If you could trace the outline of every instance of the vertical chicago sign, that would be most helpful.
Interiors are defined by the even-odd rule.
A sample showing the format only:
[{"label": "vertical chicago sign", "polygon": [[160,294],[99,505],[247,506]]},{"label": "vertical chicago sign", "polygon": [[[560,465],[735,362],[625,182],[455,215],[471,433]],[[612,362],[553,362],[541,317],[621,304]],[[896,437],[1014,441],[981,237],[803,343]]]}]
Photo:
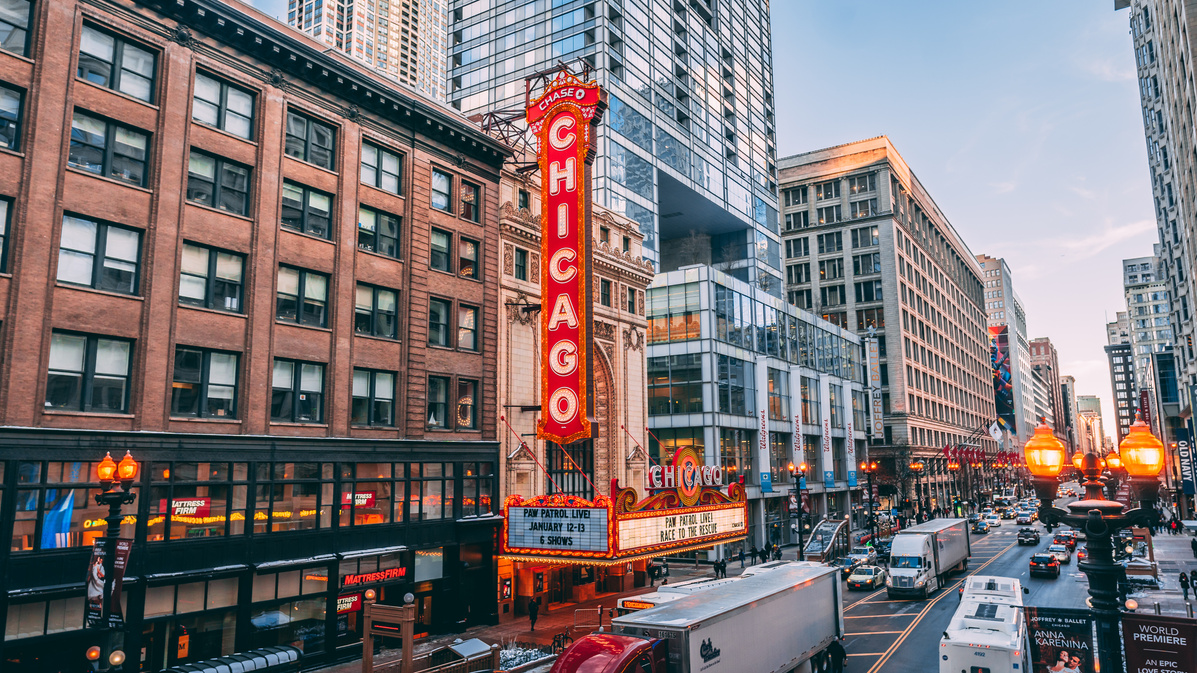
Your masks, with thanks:
[{"label": "vertical chicago sign", "polygon": [[605,95],[595,82],[584,82],[562,70],[546,87],[542,95],[528,104],[526,112],[528,125],[537,138],[538,159],[542,180],[542,267],[541,274],[542,413],[536,430],[540,439],[566,444],[595,436],[590,419],[593,413],[591,352],[592,290],[590,217],[591,213],[591,167],[594,157],[595,131],[606,105]]}]

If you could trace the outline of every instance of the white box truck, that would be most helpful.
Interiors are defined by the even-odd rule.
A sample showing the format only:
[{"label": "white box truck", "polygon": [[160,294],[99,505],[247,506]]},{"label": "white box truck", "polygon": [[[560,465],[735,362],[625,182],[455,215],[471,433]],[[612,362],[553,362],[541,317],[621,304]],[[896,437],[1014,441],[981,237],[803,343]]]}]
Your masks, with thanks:
[{"label": "white box truck", "polygon": [[889,574],[885,583],[889,598],[902,597],[927,597],[943,586],[950,572],[965,569],[971,552],[967,521],[963,519],[937,519],[899,531],[894,537],[890,549]]},{"label": "white box truck", "polygon": [[813,664],[824,664],[828,645],[844,633],[839,569],[811,563],[795,562],[755,575],[613,619],[610,633],[595,633],[578,639],[558,657],[550,673],[620,673],[626,670],[642,670],[646,673],[809,673]]},{"label": "white box truck", "polygon": [[1030,673],[1029,662],[1029,639],[1023,609],[1023,590],[1018,579],[996,576],[976,576],[969,577],[961,597],[961,602],[940,642],[940,673],[957,673],[961,671],[1014,671]]}]

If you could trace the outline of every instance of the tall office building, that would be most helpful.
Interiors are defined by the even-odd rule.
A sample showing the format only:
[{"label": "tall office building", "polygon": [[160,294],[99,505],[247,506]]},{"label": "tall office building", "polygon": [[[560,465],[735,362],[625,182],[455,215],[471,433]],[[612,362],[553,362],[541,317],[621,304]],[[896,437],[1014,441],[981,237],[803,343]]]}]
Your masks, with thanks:
[{"label": "tall office building", "polygon": [[288,0],[287,23],[329,46],[350,56],[438,101],[445,101],[448,0],[301,0]]},{"label": "tall office building", "polygon": [[1042,337],[1031,340],[1029,344],[1032,370],[1042,382],[1043,391],[1052,421],[1051,426],[1056,437],[1063,441],[1069,441],[1068,422],[1066,416],[1057,351],[1049,338]]},{"label": "tall office building", "polygon": [[922,502],[952,494],[942,448],[959,445],[996,450],[994,440],[984,431],[995,419],[994,402],[981,266],[886,136],[787,157],[779,160],[788,301],[848,330],[877,338],[884,433],[872,437],[871,455],[879,456],[890,478],[902,484],[911,456],[919,457],[927,466]]},{"label": "tall office building", "polygon": [[1154,376],[1152,354],[1162,352],[1172,344],[1173,332],[1169,321],[1170,305],[1167,287],[1158,272],[1160,267],[1158,255],[1160,248],[1159,244],[1155,246],[1156,255],[1123,260],[1123,278],[1127,309],[1130,344],[1133,350],[1136,390],[1152,389]]},{"label": "tall office building", "polygon": [[1075,377],[1069,375],[1060,376],[1061,401],[1064,417],[1064,423],[1066,430],[1070,452],[1077,448],[1077,426],[1078,408]]},{"label": "tall office building", "polygon": [[1085,453],[1094,453],[1102,451],[1104,446],[1104,432],[1100,399],[1096,396],[1090,395],[1078,395],[1077,400],[1078,417],[1077,434],[1077,449]]},{"label": "tall office building", "polygon": [[1118,311],[1116,314],[1116,320],[1107,323],[1106,327],[1107,333],[1107,343],[1110,345],[1124,343],[1130,344],[1130,320],[1127,311]]},{"label": "tall office building", "polygon": [[1193,33],[1187,26],[1197,15],[1188,16],[1197,9],[1192,0],[1115,0],[1115,10],[1130,8],[1129,19],[1134,48],[1159,239],[1158,266],[1154,275],[1165,283],[1170,299],[1170,319],[1180,384],[1186,386],[1197,384],[1197,355],[1194,348],[1194,303],[1197,299],[1194,273],[1197,269],[1197,184],[1193,181],[1197,166],[1197,138],[1194,134],[1196,98]]},{"label": "tall office building", "polygon": [[1123,343],[1104,346],[1109,363],[1115,410],[1115,424],[1117,428],[1117,440],[1120,444],[1134,421],[1138,398],[1136,382],[1136,360],[1130,344]]},{"label": "tall office building", "polygon": [[[1012,411],[1010,415],[1014,420],[1013,436],[1015,446],[1021,447],[1030,439],[1038,422],[1034,409],[1034,393],[1031,372],[1031,361],[1024,305],[1014,290],[1011,272],[1004,259],[977,254],[977,260],[984,270],[984,295],[991,346],[1000,358],[1006,358],[1012,392]],[[1005,417],[1008,390],[995,389],[999,417]]]},{"label": "tall office building", "polygon": [[450,11],[448,101],[466,115],[523,108],[526,78],[563,62],[594,67],[592,76],[609,94],[609,104],[598,133],[594,178],[594,202],[637,222],[644,236],[644,254],[661,272],[696,263],[708,264],[781,297],[780,246],[777,218],[773,84],[769,4],[766,0],[693,0],[687,3],[664,0],[529,1],[521,4],[455,0]]}]

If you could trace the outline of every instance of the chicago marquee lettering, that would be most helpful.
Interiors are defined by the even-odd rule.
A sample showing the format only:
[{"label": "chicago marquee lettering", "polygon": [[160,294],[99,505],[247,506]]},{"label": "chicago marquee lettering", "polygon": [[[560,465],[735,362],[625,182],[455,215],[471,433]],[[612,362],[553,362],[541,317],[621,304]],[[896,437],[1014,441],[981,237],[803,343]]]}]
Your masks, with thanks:
[{"label": "chicago marquee lettering", "polygon": [[542,236],[542,260],[541,287],[543,306],[541,325],[544,369],[541,378],[544,411],[537,428],[539,438],[564,444],[594,436],[590,420],[592,412],[591,317],[590,222],[590,165],[593,160],[594,129],[606,104],[596,82],[585,83],[563,71],[550,83],[541,97],[527,106],[527,120],[538,140],[538,159],[542,177],[542,197],[546,224]]}]

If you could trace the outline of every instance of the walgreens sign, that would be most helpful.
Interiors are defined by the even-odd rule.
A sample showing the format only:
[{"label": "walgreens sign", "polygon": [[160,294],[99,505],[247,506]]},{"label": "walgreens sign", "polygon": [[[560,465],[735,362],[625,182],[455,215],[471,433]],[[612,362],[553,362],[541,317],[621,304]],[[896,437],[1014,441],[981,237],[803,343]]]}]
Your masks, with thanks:
[{"label": "walgreens sign", "polygon": [[541,292],[542,394],[544,409],[538,424],[538,438],[563,444],[594,437],[590,419],[593,411],[591,354],[592,290],[590,217],[591,201],[591,169],[595,130],[606,105],[602,91],[595,82],[583,82],[563,70],[546,88],[542,95],[528,104],[526,111],[528,124],[536,135],[542,184],[543,211]]}]

